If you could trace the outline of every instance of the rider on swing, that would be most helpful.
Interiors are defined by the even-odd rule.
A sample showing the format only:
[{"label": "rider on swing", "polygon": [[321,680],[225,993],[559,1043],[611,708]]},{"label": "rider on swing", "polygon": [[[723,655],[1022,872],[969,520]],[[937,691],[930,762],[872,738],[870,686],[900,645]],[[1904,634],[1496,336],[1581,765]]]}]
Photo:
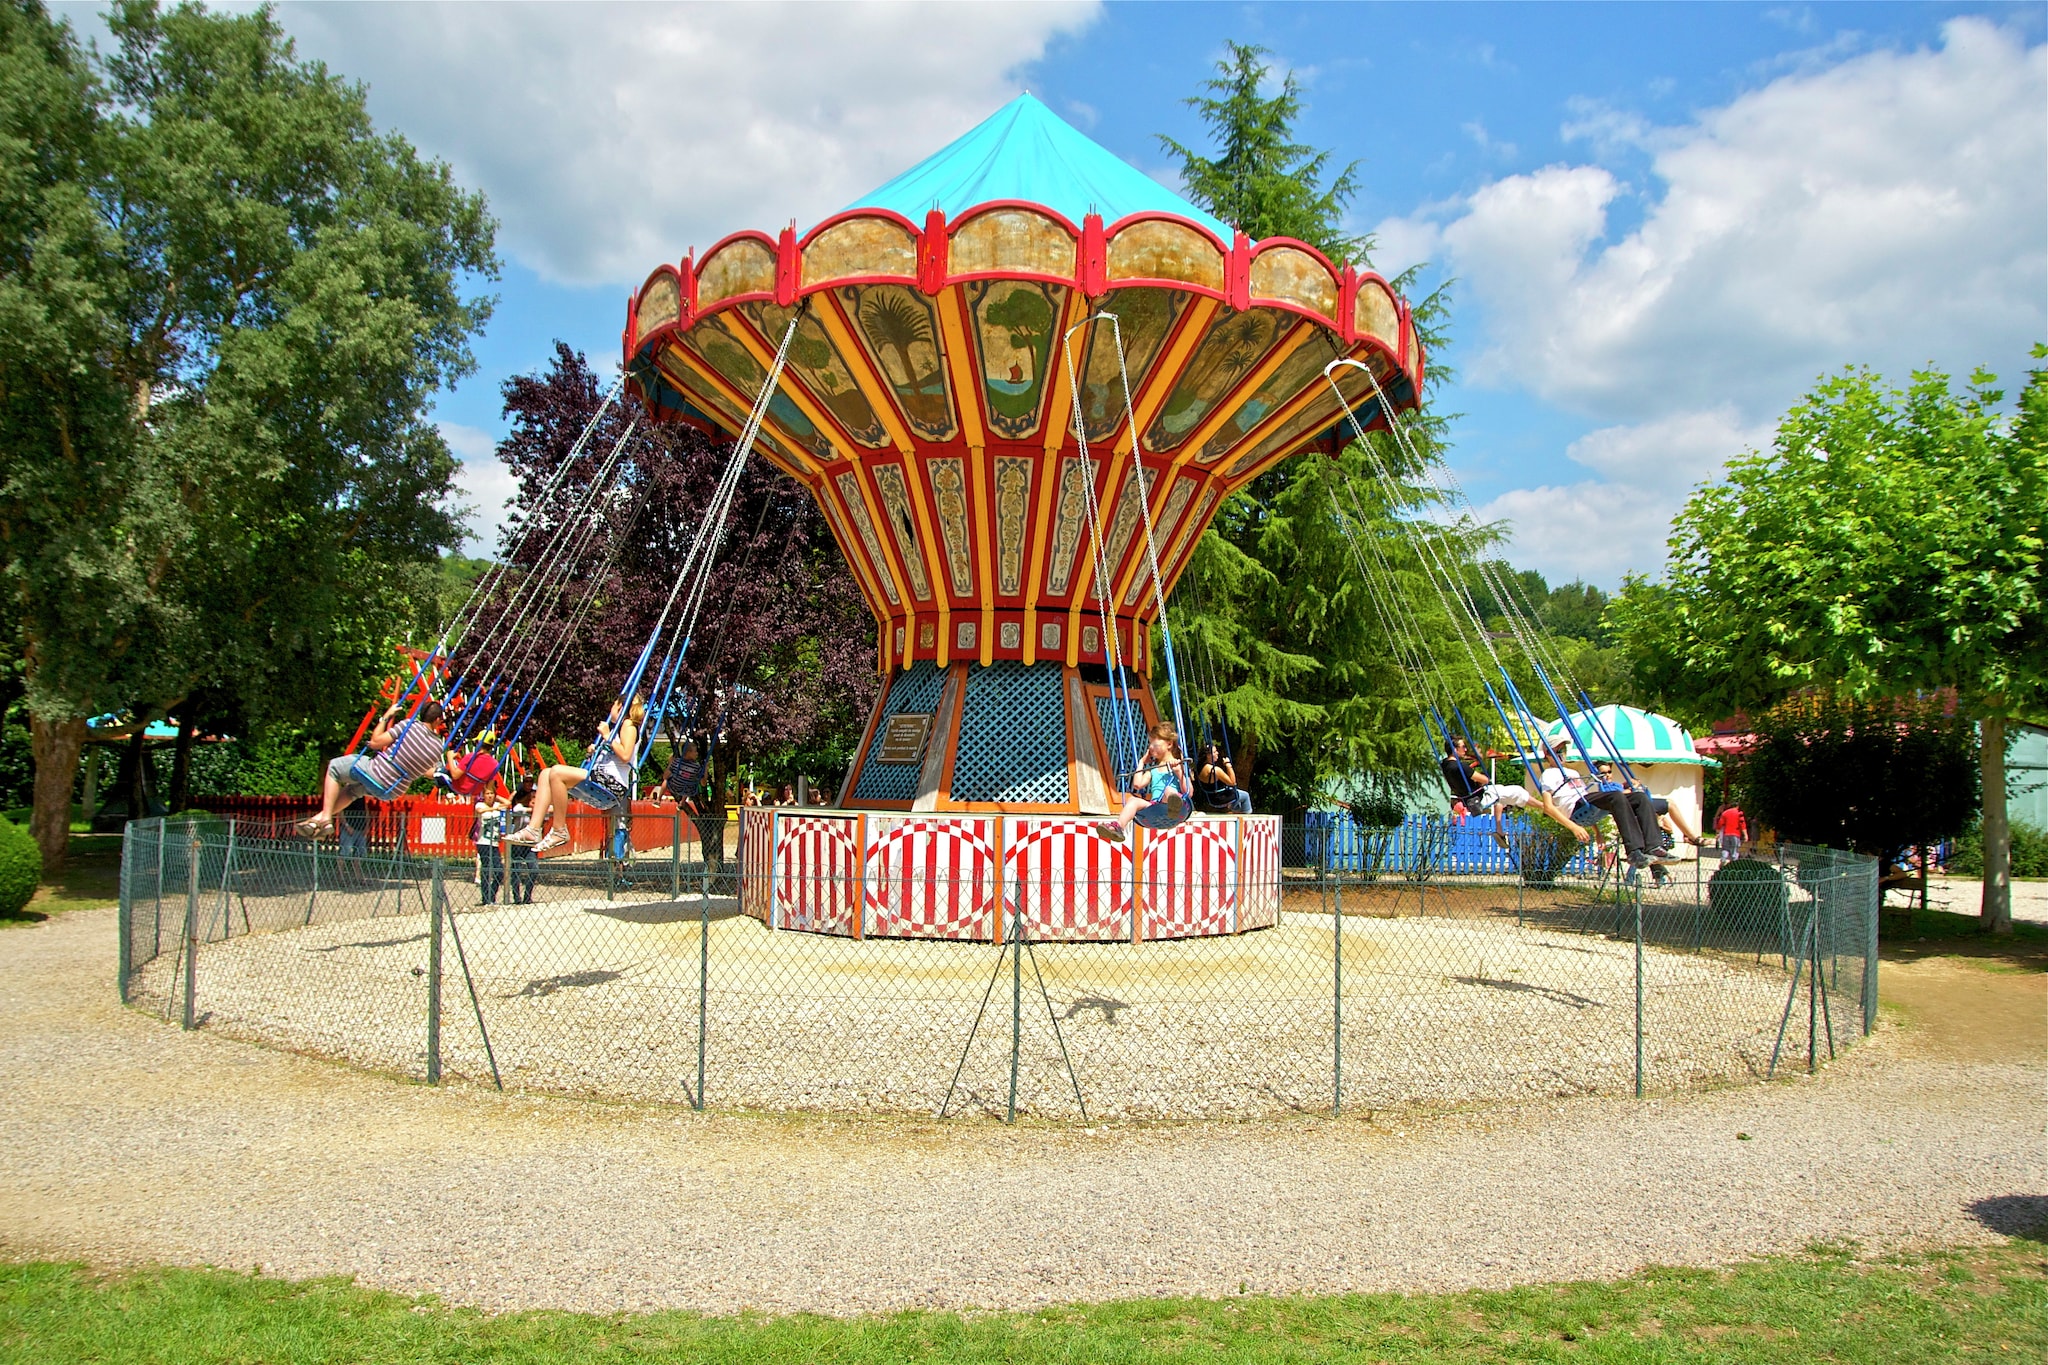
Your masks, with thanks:
[{"label": "rider on swing", "polygon": [[[573,798],[608,813],[631,802],[638,734],[647,710],[637,694],[628,702],[623,698],[614,702],[602,727],[589,769],[573,764],[554,765],[540,774],[531,815],[525,828],[507,836],[507,844],[532,847],[538,855],[570,842],[565,815],[566,803]],[[553,829],[542,835],[551,811],[557,815]]]},{"label": "rider on swing", "polygon": [[1145,765],[1132,774],[1132,788],[1117,819],[1096,824],[1096,832],[1112,842],[1124,842],[1133,823],[1156,829],[1172,828],[1185,820],[1191,809],[1192,787],[1174,724],[1162,721],[1152,727]]}]

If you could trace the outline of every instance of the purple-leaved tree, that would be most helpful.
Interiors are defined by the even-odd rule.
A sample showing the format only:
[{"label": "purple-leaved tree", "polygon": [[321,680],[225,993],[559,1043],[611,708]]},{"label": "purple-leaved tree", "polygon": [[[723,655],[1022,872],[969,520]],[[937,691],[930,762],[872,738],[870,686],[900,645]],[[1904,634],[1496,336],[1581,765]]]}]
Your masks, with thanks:
[{"label": "purple-leaved tree", "polygon": [[[512,378],[502,388],[512,431],[497,449],[519,486],[503,535],[513,565],[468,632],[456,666],[473,677],[494,668],[520,691],[545,683],[525,737],[588,744],[669,598],[732,447],[683,424],[654,424],[631,399],[610,411],[553,492],[542,496],[602,400],[601,386],[582,355],[559,342],[546,373]],[[702,707],[699,724],[723,713],[728,739],[712,775],[721,793],[741,760],[771,781],[805,775],[832,787],[851,753],[876,689],[873,617],[808,491],[756,455],[741,475],[676,691]],[[574,515],[594,479],[607,486],[580,517]],[[612,473],[604,473],[615,446],[637,420]],[[686,591],[670,620],[681,618]]]}]

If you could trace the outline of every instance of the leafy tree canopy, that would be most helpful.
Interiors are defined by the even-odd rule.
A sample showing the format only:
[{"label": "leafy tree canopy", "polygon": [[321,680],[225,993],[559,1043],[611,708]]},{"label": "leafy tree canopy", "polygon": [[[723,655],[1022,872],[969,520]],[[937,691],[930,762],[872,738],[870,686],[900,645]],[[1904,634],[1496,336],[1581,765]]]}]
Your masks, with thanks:
[{"label": "leafy tree canopy", "polygon": [[33,0],[0,4],[0,379],[0,543],[18,610],[39,765],[37,837],[61,861],[63,824],[55,813],[70,785],[83,716],[108,709],[160,712],[197,695],[240,725],[313,721],[355,705],[366,659],[385,665],[387,637],[433,607],[434,558],[460,536],[449,502],[454,461],[426,414],[432,393],[470,370],[469,339],[488,319],[489,301],[463,296],[467,280],[494,275],[493,227],[481,199],[369,120],[362,88],[298,58],[268,8],[234,15],[127,0],[109,11],[112,51],[91,56]]},{"label": "leafy tree canopy", "polygon": [[2009,717],[2039,714],[2048,696],[2048,604],[2044,604],[2044,506],[2048,506],[2048,371],[2035,369],[2009,416],[1993,375],[1979,371],[1959,394],[1945,374],[1923,371],[1901,390],[1860,369],[1826,379],[1781,422],[1773,449],[1735,461],[1722,481],[1699,489],[1675,521],[1664,582],[1632,578],[1609,611],[1638,680],[1668,710],[1694,721],[1762,709],[1806,688],[1872,698],[1951,687],[1982,726],[1986,923],[1996,929],[2010,924],[2003,877],[2005,838],[2004,726]]}]

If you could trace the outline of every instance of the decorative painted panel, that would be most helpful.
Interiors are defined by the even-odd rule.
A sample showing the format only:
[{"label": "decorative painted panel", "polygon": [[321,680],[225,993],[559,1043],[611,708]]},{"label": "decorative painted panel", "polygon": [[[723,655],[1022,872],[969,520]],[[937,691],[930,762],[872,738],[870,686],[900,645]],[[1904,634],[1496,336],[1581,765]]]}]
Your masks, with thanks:
[{"label": "decorative painted panel", "polygon": [[885,519],[890,527],[914,596],[920,601],[930,600],[932,592],[902,470],[897,464],[875,466],[872,472],[883,506]]},{"label": "decorative painted panel", "polygon": [[[1104,575],[1113,575],[1122,564],[1140,523],[1140,516],[1157,477],[1156,471],[1140,466],[1135,477],[1127,477],[1118,498],[1105,549],[1105,561],[1100,567]],[[1112,588],[1096,593],[1097,598],[1111,596]],[[1144,555],[1144,545],[1140,540],[1139,553]]]},{"label": "decorative painted panel", "polygon": [[1223,457],[1249,435],[1264,420],[1311,385],[1322,386],[1321,371],[1341,353],[1321,329],[1310,327],[1288,357],[1225,419],[1195,457],[1197,461],[1208,465]]},{"label": "decorative painted panel", "polygon": [[[1176,480],[1154,529],[1156,547],[1162,558],[1162,575],[1167,567],[1163,561],[1182,517],[1192,498],[1198,483],[1197,479],[1185,476]],[[1123,606],[1127,609],[1135,605],[1142,596],[1152,593],[1153,586],[1149,564],[1133,577],[1123,599]]]},{"label": "decorative painted panel", "polygon": [[680,293],[676,279],[664,272],[656,275],[648,281],[641,293],[635,315],[635,348],[646,337],[658,328],[674,322],[680,317]]},{"label": "decorative painted panel", "polygon": [[998,209],[976,215],[952,234],[948,246],[948,272],[958,275],[1001,270],[1027,272],[1072,278],[1075,271],[1075,241],[1064,226],[1045,215],[1021,209]]},{"label": "decorative painted panel", "polygon": [[[715,372],[742,395],[757,396],[766,380],[766,371],[738,339],[723,316],[701,319],[687,334],[685,342]],[[825,463],[837,458],[829,440],[779,386],[769,400],[768,417],[797,444]]]},{"label": "decorative painted panel", "polygon": [[1241,313],[1221,314],[1191,358],[1166,403],[1145,434],[1146,449],[1158,454],[1175,450],[1188,435],[1297,324],[1300,320],[1272,310],[1255,309]]},{"label": "decorative painted panel", "polygon": [[1076,818],[1011,817],[1005,821],[1003,848],[1004,921],[1000,934],[1007,939],[1021,918],[1023,937],[1029,941],[1128,941],[1132,935],[1133,858],[1130,845],[1109,842],[1094,832],[1090,823]]},{"label": "decorative painted panel", "polygon": [[888,561],[862,495],[857,476],[849,471],[836,476],[835,483],[859,536],[861,544],[890,604],[900,607],[901,599],[893,580]]},{"label": "decorative painted panel", "polygon": [[1174,280],[1200,285],[1219,292],[1224,289],[1225,256],[1209,238],[1190,227],[1168,221],[1154,220],[1137,223],[1118,232],[1107,244],[1107,273],[1110,280],[1137,278]]},{"label": "decorative painted panel", "polygon": [[1046,594],[1057,597],[1067,593],[1078,548],[1087,526],[1088,484],[1099,462],[1091,459],[1085,464],[1078,455],[1062,458],[1060,481],[1046,581]]},{"label": "decorative painted panel", "polygon": [[853,218],[834,225],[815,237],[802,251],[802,282],[806,287],[830,280],[860,275],[890,275],[913,279],[916,274],[916,245],[913,235],[897,223],[881,218]]},{"label": "decorative painted panel", "polygon": [[1058,319],[1064,314],[1066,289],[1033,281],[1000,280],[979,282],[966,286],[972,322],[972,335],[982,368],[986,414],[991,431],[997,436],[1018,441],[1028,437],[1039,428]]},{"label": "decorative painted panel", "polygon": [[759,240],[742,238],[727,245],[701,264],[698,275],[697,294],[699,310],[705,309],[734,296],[751,293],[772,293],[775,285],[776,254]]},{"label": "decorative painted panel", "polygon": [[1335,323],[1339,296],[1338,282],[1324,265],[1309,253],[1298,248],[1282,246],[1263,251],[1254,258],[1250,267],[1250,289],[1253,297],[1283,300],[1313,311]]},{"label": "decorative painted panel", "polygon": [[[1135,399],[1175,322],[1192,296],[1179,291],[1138,286],[1114,291],[1098,305],[1098,312],[1114,313],[1119,323],[1114,327],[1099,321],[1090,327],[1080,368],[1081,408],[1089,441],[1102,441],[1121,428],[1127,417],[1124,381],[1128,375],[1130,395]],[[1120,327],[1122,339],[1122,365],[1119,361],[1117,334]]]},{"label": "decorative painted panel", "polygon": [[[1313,401],[1235,461],[1226,472],[1226,476],[1234,478],[1250,472],[1256,466],[1300,440],[1342,420],[1342,407],[1326,382],[1319,378],[1316,382],[1319,392]],[[1373,416],[1369,403],[1361,400],[1371,391],[1371,384],[1365,373],[1346,367],[1334,375],[1337,386],[1352,405],[1361,423],[1369,426]],[[1346,442],[1353,437],[1348,430],[1343,433]]]},{"label": "decorative painted panel", "polygon": [[[747,416],[702,377],[697,368],[705,363],[700,358],[678,347],[670,346],[663,349],[657,363],[663,375],[709,415],[719,418],[725,425],[727,439],[735,440],[746,425]],[[764,425],[756,439],[790,466],[802,467],[812,463],[808,458],[796,456],[777,433]]]},{"label": "decorative painted panel", "polygon": [[[803,308],[788,356],[787,370],[856,442],[870,448],[879,448],[889,441],[885,428],[856,381],[855,375],[812,310]],[[771,347],[779,347],[793,310],[766,302],[757,302],[739,307]]]},{"label": "decorative painted panel", "polygon": [[927,459],[926,465],[933,493],[939,534],[952,590],[956,596],[970,598],[974,595],[964,464],[960,456]]},{"label": "decorative painted panel", "polygon": [[1236,818],[1240,828],[1239,908],[1236,929],[1242,931],[1274,927],[1279,921],[1281,898],[1280,821],[1279,816],[1247,816]]},{"label": "decorative painted panel", "polygon": [[860,903],[861,857],[856,841],[857,817],[780,814],[775,823],[774,897],[772,927],[847,936],[855,934]]},{"label": "decorative painted panel", "polygon": [[1398,351],[1400,328],[1398,311],[1391,295],[1384,287],[1371,280],[1364,280],[1359,283],[1354,309],[1354,325],[1359,334],[1372,336],[1392,351]]},{"label": "decorative painted panel", "polygon": [[774,867],[773,810],[752,807],[741,810],[739,859],[741,879],[740,907],[743,913],[766,924],[771,920],[771,881]]},{"label": "decorative painted panel", "polygon": [[864,855],[864,900],[865,934],[877,937],[982,941],[994,939],[1000,859],[995,844],[1001,817],[927,816],[898,817],[875,815],[868,820],[868,845]]},{"label": "decorative painted panel", "polygon": [[903,285],[876,285],[835,290],[855,324],[854,329],[875,369],[887,384],[915,435],[929,440],[949,440],[955,435],[956,423],[948,386],[940,324],[929,299],[914,289]]},{"label": "decorative painted panel", "polygon": [[1237,821],[1196,816],[1169,830],[1146,830],[1139,874],[1143,895],[1143,939],[1150,940],[1229,934],[1234,931],[1239,909],[1239,858]]},{"label": "decorative painted panel", "polygon": [[1021,594],[1026,527],[1029,510],[1034,461],[1027,457],[1004,456],[995,459],[996,566],[999,592],[1005,596]]}]

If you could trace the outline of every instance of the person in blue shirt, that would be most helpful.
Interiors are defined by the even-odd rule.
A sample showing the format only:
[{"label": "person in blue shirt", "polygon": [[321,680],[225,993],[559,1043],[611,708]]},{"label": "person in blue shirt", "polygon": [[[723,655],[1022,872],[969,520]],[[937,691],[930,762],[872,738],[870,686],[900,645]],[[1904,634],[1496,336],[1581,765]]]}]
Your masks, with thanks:
[{"label": "person in blue shirt", "polygon": [[1169,721],[1153,725],[1144,765],[1131,775],[1131,789],[1116,820],[1099,822],[1094,828],[1101,836],[1113,842],[1124,842],[1133,823],[1156,829],[1171,828],[1185,820],[1191,808],[1192,786],[1175,727]]}]

